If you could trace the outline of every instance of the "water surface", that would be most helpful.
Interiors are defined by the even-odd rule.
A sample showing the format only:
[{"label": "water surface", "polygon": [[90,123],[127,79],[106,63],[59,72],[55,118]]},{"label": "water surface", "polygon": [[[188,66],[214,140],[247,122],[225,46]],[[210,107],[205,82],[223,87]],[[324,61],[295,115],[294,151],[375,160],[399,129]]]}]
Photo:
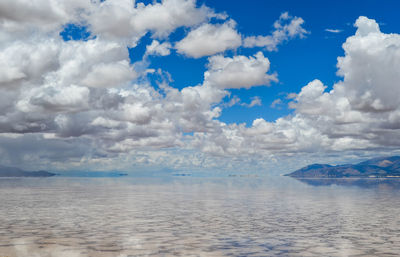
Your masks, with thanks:
[{"label": "water surface", "polygon": [[198,178],[193,177],[147,178],[68,178],[55,177],[51,178],[0,178],[0,256],[34,256],[64,256],[68,257],[83,256],[303,256],[398,256],[400,252],[400,180],[370,180],[336,181],[318,180],[300,181],[285,177],[258,178],[254,177]]}]

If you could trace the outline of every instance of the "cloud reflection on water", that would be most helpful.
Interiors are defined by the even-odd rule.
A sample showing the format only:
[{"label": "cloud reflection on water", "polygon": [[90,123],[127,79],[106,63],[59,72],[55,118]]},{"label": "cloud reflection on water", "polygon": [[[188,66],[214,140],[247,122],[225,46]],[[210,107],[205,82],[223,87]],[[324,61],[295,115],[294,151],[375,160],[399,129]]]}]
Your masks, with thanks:
[{"label": "cloud reflection on water", "polygon": [[379,187],[368,188],[335,186],[327,187],[314,187],[286,177],[270,178],[204,178],[172,177],[163,179],[155,178],[126,178],[122,179],[104,178],[58,178],[44,179],[0,179],[0,211],[2,218],[0,225],[0,253],[10,257],[101,256],[123,257],[128,256],[277,256],[337,256],[362,255],[389,256],[400,252],[400,207],[400,191],[387,186],[384,191]]}]

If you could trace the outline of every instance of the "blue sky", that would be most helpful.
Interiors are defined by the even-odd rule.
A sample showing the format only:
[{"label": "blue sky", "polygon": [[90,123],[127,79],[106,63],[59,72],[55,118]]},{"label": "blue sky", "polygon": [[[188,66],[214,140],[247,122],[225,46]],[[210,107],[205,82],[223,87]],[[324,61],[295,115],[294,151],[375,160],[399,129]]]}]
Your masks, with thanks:
[{"label": "blue sky", "polygon": [[118,0],[69,2],[47,0],[44,6],[40,1],[8,0],[0,3],[0,56],[0,144],[1,162],[6,165],[59,170],[118,170],[134,171],[150,169],[184,170],[189,169],[207,170],[236,169],[271,170],[283,164],[287,169],[317,161],[335,163],[363,159],[371,156],[398,154],[400,143],[396,138],[400,133],[400,103],[396,96],[400,93],[398,73],[400,58],[400,22],[395,11],[400,7],[398,1],[294,1],[236,1],[180,0],[142,1]]}]

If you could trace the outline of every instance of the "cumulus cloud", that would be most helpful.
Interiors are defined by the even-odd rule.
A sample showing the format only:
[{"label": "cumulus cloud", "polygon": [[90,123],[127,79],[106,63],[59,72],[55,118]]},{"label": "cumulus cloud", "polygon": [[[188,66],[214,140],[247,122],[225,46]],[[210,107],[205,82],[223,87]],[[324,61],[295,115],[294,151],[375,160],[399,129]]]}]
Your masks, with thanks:
[{"label": "cumulus cloud", "polygon": [[252,57],[241,56],[227,57],[220,55],[213,56],[209,58],[208,69],[204,74],[204,84],[223,89],[232,88],[249,88],[254,86],[269,85],[271,81],[277,81],[277,74],[268,74],[270,63],[268,58],[264,57],[263,52],[258,52]]},{"label": "cumulus cloud", "polygon": [[232,19],[222,24],[205,24],[189,32],[189,33],[185,38],[178,42],[177,42],[175,46],[178,52],[187,56],[198,58],[205,56],[213,55],[217,53],[224,52],[225,50],[238,48],[241,44],[242,40],[241,37],[235,29],[236,24]]},{"label": "cumulus cloud", "polygon": [[170,43],[169,42],[165,42],[160,44],[160,42],[156,40],[153,40],[151,44],[147,46],[146,47],[146,55],[154,55],[165,56],[170,55],[170,50],[172,47]]},{"label": "cumulus cloud", "polygon": [[90,24],[91,29],[95,34],[106,38],[119,40],[124,38],[135,42],[148,31],[152,32],[154,37],[165,38],[178,27],[189,27],[197,25],[216,15],[210,8],[203,5],[197,9],[195,0],[164,0],[160,3],[156,2],[146,5],[140,2],[136,3],[129,0],[108,0],[101,3],[92,8],[90,15],[87,18]]},{"label": "cumulus cloud", "polygon": [[26,81],[31,81],[37,83],[43,80],[43,73],[57,69],[57,56],[60,50],[59,42],[52,40],[45,40],[37,42],[17,41],[3,48],[0,53],[0,87],[15,87]]},{"label": "cumulus cloud", "polygon": [[128,60],[128,51],[116,43],[103,41],[97,39],[86,41],[72,41],[64,42],[59,39],[43,39],[45,40],[23,41],[17,41],[2,49],[0,53],[1,58],[0,65],[2,71],[0,74],[0,87],[8,87],[18,85],[29,85],[52,84],[67,85],[79,83],[92,87],[109,87],[116,86],[120,83],[135,79],[137,75],[130,66]]},{"label": "cumulus cloud", "polygon": [[115,62],[107,63],[103,63],[97,64],[92,67],[89,72],[82,81],[82,84],[91,87],[114,87],[128,82],[133,80],[137,78],[137,74],[132,68],[127,60],[123,60]]},{"label": "cumulus cloud", "polygon": [[304,20],[300,17],[293,17],[288,14],[288,12],[284,12],[286,13],[282,13],[278,20],[274,24],[274,30],[271,35],[263,36],[256,36],[246,37],[244,40],[244,47],[265,47],[269,51],[276,51],[278,45],[284,42],[297,37],[304,38],[309,32],[302,27]]},{"label": "cumulus cloud", "polygon": [[82,11],[90,8],[90,1],[76,1],[78,0],[66,1],[40,0],[34,0],[30,1],[26,0],[5,0],[0,2],[0,26],[2,29],[0,35],[1,40],[7,39],[6,35],[11,32],[13,38],[30,34],[35,33],[35,29],[43,30],[48,32],[59,28],[64,24],[68,22],[75,22],[79,20],[79,17]]}]

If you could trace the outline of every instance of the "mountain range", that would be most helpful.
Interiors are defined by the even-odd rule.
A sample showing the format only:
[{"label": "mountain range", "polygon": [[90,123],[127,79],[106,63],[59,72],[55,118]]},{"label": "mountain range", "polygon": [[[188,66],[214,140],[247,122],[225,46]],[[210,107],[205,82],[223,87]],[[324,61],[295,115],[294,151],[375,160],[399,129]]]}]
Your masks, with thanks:
[{"label": "mountain range", "polygon": [[385,157],[375,158],[355,164],[351,164],[337,165],[336,166],[325,164],[314,164],[304,167],[289,174],[284,175],[297,178],[344,178],[357,177],[355,178],[370,177],[384,178],[393,177],[400,177],[400,156],[392,156],[390,157]]},{"label": "mountain range", "polygon": [[27,171],[14,167],[9,167],[0,165],[0,177],[47,177],[54,176],[57,174],[41,170],[39,171]]}]

